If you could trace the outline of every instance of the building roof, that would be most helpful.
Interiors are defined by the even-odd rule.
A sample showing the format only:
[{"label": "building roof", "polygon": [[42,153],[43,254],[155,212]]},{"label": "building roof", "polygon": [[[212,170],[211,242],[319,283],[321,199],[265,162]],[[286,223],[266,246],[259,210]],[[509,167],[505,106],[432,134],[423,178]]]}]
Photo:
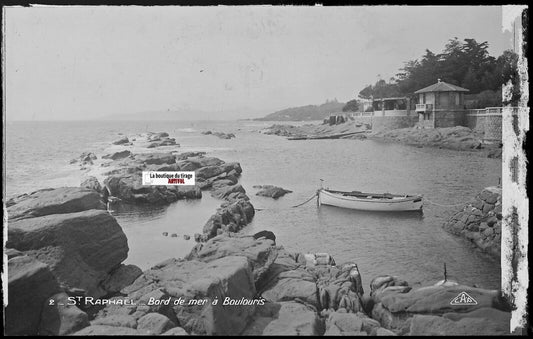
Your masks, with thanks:
[{"label": "building roof", "polygon": [[461,87],[444,82],[439,80],[437,83],[416,91],[415,94],[431,92],[469,92],[469,90]]}]

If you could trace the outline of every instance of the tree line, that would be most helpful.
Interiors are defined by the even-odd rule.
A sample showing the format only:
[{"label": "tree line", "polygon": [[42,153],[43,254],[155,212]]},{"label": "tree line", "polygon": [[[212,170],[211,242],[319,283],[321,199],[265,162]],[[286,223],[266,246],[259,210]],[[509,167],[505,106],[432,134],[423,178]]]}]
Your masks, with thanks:
[{"label": "tree line", "polygon": [[[357,94],[360,99],[366,99],[392,97],[410,97],[416,100],[415,91],[436,83],[438,79],[470,90],[465,99],[466,108],[482,108],[492,106],[500,106],[509,104],[517,106],[520,96],[520,91],[517,65],[518,55],[511,50],[506,50],[497,58],[489,55],[488,49],[489,45],[487,41],[479,43],[474,39],[465,39],[461,41],[457,37],[449,40],[440,54],[436,54],[427,49],[421,58],[405,62],[397,74],[388,81],[380,79],[373,85],[368,85]],[[510,100],[502,103],[502,87],[510,81],[513,86]],[[359,100],[355,99],[350,101],[343,107],[343,111],[359,111],[361,107]]]}]

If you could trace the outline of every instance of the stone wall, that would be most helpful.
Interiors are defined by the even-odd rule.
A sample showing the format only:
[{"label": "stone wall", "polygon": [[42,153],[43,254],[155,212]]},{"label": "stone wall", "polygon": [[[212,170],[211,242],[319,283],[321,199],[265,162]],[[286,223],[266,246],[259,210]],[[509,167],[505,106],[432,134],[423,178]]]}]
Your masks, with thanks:
[{"label": "stone wall", "polygon": [[418,121],[418,116],[414,114],[409,116],[374,116],[372,120],[372,131],[375,132],[385,130],[389,130],[396,129],[413,127]]},{"label": "stone wall", "polygon": [[[466,119],[466,126],[477,132],[484,134],[484,140],[495,142],[502,140],[502,116],[504,108],[500,107],[491,107],[483,109],[477,109],[469,110]],[[516,118],[518,114],[518,107],[510,107],[513,118]]]},{"label": "stone wall", "polygon": [[459,126],[466,126],[465,116],[466,118],[466,111],[460,110],[455,111],[451,110],[439,111],[438,110],[434,112],[435,116],[435,122],[434,127],[439,128]]},{"label": "stone wall", "polygon": [[502,199],[501,187],[489,187],[484,189],[470,202],[465,205],[462,210],[456,213],[443,225],[444,229],[453,234],[462,236],[474,243],[482,250],[488,253],[496,258],[500,258],[501,250]]},{"label": "stone wall", "polygon": [[484,139],[488,141],[502,141],[502,114],[487,114],[484,120]]},{"label": "stone wall", "polygon": [[484,133],[485,129],[485,115],[466,114],[466,127],[468,127],[474,131],[481,133]]}]

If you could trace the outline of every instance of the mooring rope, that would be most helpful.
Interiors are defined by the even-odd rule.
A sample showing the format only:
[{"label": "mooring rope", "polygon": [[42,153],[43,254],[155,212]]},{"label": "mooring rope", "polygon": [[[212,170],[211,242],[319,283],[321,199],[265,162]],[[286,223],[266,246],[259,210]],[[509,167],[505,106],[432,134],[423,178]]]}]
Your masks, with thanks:
[{"label": "mooring rope", "polygon": [[309,198],[309,199],[302,203],[297,205],[291,206],[291,208],[296,208],[301,206],[307,203],[317,196],[317,193],[314,194],[314,195]]},{"label": "mooring rope", "polygon": [[[311,200],[317,196],[317,193],[315,193],[315,194],[305,201],[304,202],[297,205],[290,206],[290,208],[296,208],[302,206],[307,203],[311,201]],[[276,208],[255,208],[256,211],[269,210],[273,210]],[[275,209],[278,210],[280,209]]]}]

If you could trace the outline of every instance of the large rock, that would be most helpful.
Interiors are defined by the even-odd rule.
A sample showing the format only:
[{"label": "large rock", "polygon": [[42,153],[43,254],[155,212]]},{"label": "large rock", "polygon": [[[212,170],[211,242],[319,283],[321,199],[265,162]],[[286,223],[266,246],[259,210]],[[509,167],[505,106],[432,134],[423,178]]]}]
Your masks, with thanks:
[{"label": "large rock", "polygon": [[[207,263],[195,260],[187,261],[171,259],[157,265],[145,272],[131,285],[121,291],[138,304],[147,303],[151,300],[169,300],[170,308],[177,319],[177,323],[189,333],[200,335],[221,335],[238,334],[242,332],[248,319],[255,311],[255,305],[244,305],[242,301],[252,302],[256,293],[251,268],[247,259],[242,256],[228,256]],[[239,302],[242,305],[224,305],[226,298]],[[155,306],[151,306],[146,310],[141,311],[147,313],[155,311]],[[156,312],[168,315],[167,311],[159,308]],[[190,300],[200,301],[201,303],[189,304]],[[179,305],[180,297],[185,304]],[[213,300],[219,301],[213,306]],[[138,306],[136,313],[140,311]]]},{"label": "large rock", "polygon": [[188,260],[198,260],[206,262],[210,262],[217,259],[229,256],[243,256],[247,258],[251,266],[254,277],[256,283],[264,276],[277,256],[277,250],[274,241],[265,238],[255,239],[251,236],[242,236],[230,237],[224,234],[215,237],[204,243],[197,244],[186,258]]},{"label": "large rock", "polygon": [[98,158],[97,157],[94,153],[90,152],[83,152],[79,157],[71,160],[70,163],[75,163],[79,161],[80,163],[80,165],[91,165],[93,164],[93,160],[95,160]]},{"label": "large rock", "polygon": [[224,172],[216,176],[207,179],[199,178],[197,179],[197,183],[202,189],[206,189],[211,188],[215,191],[237,184],[238,180],[236,173],[237,172],[233,170],[228,173]]},{"label": "large rock", "polygon": [[131,151],[127,150],[122,151],[116,152],[115,153],[102,156],[103,159],[107,159],[118,160],[126,158],[131,156],[132,155]]},{"label": "large rock", "polygon": [[147,154],[138,154],[134,156],[136,161],[148,165],[153,164],[157,165],[166,164],[172,164],[176,162],[176,156],[171,153],[151,153]]},{"label": "large rock", "polygon": [[124,336],[129,335],[146,335],[146,333],[140,332],[135,329],[127,327],[119,327],[107,325],[92,325],[72,334],[78,336],[101,336],[120,335]]},{"label": "large rock", "polygon": [[148,313],[139,319],[137,325],[137,330],[152,335],[157,335],[161,334],[174,327],[177,325],[167,317],[161,314],[157,313]]},{"label": "large rock", "polygon": [[238,232],[252,220],[255,214],[255,209],[248,200],[241,199],[230,203],[223,204],[217,211],[206,223],[203,228],[203,232],[207,239],[215,237],[219,231],[226,232]]},{"label": "large rock", "polygon": [[315,276],[304,269],[296,269],[279,273],[276,280],[264,288],[261,293],[262,297],[271,302],[292,301],[290,300],[299,299],[313,306],[318,310],[320,307]]},{"label": "large rock", "polygon": [[82,329],[90,325],[88,315],[77,307],[73,302],[68,299],[69,296],[63,292],[55,295],[45,301],[43,308],[39,330],[39,335],[52,336],[61,336],[70,334]]},{"label": "large rock", "polygon": [[277,254],[276,258],[269,268],[267,272],[256,284],[258,292],[261,292],[270,287],[275,285],[279,280],[279,275],[284,272],[295,270],[302,268],[302,270],[305,266],[297,262],[297,258],[298,254],[292,254],[285,250],[282,246],[277,246]]},{"label": "large rock", "polygon": [[134,265],[126,265],[122,264],[117,268],[108,274],[110,275],[102,283],[102,288],[112,294],[119,292],[123,288],[130,285],[132,283],[142,274],[142,270],[138,267]]},{"label": "large rock", "polygon": [[188,335],[188,334],[183,328],[179,327],[175,327],[161,334],[162,335],[179,336]]},{"label": "large rock", "polygon": [[197,162],[199,165],[199,167],[216,166],[220,166],[226,164],[223,160],[219,159],[220,158],[212,157],[199,156],[197,157],[189,157],[188,160],[193,162]]},{"label": "large rock", "polygon": [[39,190],[28,195],[24,195],[7,209],[8,215],[10,221],[20,219],[36,217],[54,214],[59,214],[77,212],[92,209],[98,209],[105,210],[106,206],[97,192],[91,189],[76,187],[63,187],[61,188]]},{"label": "large rock", "polygon": [[271,185],[262,185],[257,186],[252,186],[255,188],[261,189],[255,194],[259,196],[270,197],[274,199],[278,199],[278,198],[283,196],[288,193],[292,193],[292,191],[284,189],[283,188]]},{"label": "large rock", "polygon": [[188,160],[178,160],[176,163],[180,168],[183,171],[194,171],[202,166],[196,161],[191,160],[187,159]]},{"label": "large rock", "polygon": [[360,273],[355,263],[348,263],[338,266],[317,266],[313,269],[318,277],[317,282],[319,297],[319,309],[330,309],[337,310],[343,307],[346,311],[355,313],[363,311],[363,305],[360,299],[364,293]]},{"label": "large rock", "polygon": [[122,137],[113,142],[111,142],[115,145],[119,145],[128,144],[130,142],[128,138],[125,136]]},{"label": "large rock", "polygon": [[228,139],[235,138],[235,135],[232,133],[216,132],[208,131],[204,131],[206,132],[202,132],[202,134],[207,135],[214,135],[222,139]]},{"label": "large rock", "polygon": [[115,174],[108,177],[103,181],[111,195],[120,199],[125,202],[136,203],[167,204],[182,199],[199,199],[202,195],[200,188],[197,186],[185,186],[171,185],[167,186],[153,185],[142,185],[142,176],[140,172],[130,174],[124,173]]},{"label": "large rock", "polygon": [[[392,293],[383,297],[381,301],[384,307],[393,312],[404,312],[430,314],[441,314],[449,312],[465,312],[484,307],[493,307],[497,309],[505,310],[508,307],[501,295],[500,291],[475,288],[463,285],[457,285],[455,286],[432,286],[415,289],[405,293]],[[465,292],[478,302],[476,305],[451,305],[450,301],[457,297],[461,292]]]},{"label": "large rock", "polygon": [[239,184],[235,185],[229,186],[223,186],[212,192],[213,196],[220,199],[224,199],[228,198],[231,194],[236,193],[246,193],[245,189]]},{"label": "large rock", "polygon": [[[447,313],[462,313],[474,311],[478,309],[489,308],[504,311],[508,311],[509,307],[502,297],[500,292],[496,290],[487,290],[461,285],[434,285],[411,290],[405,288],[405,286],[391,286],[384,289],[379,297],[380,302],[375,305],[372,311],[372,317],[380,322],[383,327],[390,329],[400,334],[405,334],[409,331],[409,327],[414,315],[435,315],[440,316]],[[456,304],[452,305],[451,300],[455,299],[459,294],[465,292],[477,302],[477,304]]]},{"label": "large rock", "polygon": [[80,187],[84,188],[88,188],[94,190],[99,193],[103,192],[102,191],[102,187],[97,178],[93,176],[90,176],[80,184]]},{"label": "large rock", "polygon": [[[385,289],[389,287],[395,286],[399,286],[406,287],[405,289],[402,289],[402,292],[407,292],[411,289],[406,281],[402,280],[396,276],[383,275],[375,277],[371,280],[370,287],[370,295],[375,303],[379,303],[381,301],[381,297]],[[390,292],[392,289],[388,289]],[[399,289],[394,289],[396,291]]]},{"label": "large rock", "polygon": [[207,153],[205,152],[183,152],[176,155],[176,157],[177,160],[183,160],[193,157],[195,157],[203,156]]},{"label": "large rock", "polygon": [[363,329],[363,320],[361,316],[363,314],[345,313],[334,312],[329,314],[325,324],[326,330],[324,335],[344,335],[342,336],[353,335],[357,336],[360,335],[365,335],[360,332],[364,332],[366,333]]},{"label": "large rock", "polygon": [[213,177],[219,175],[224,172],[223,168],[219,166],[205,166],[207,167],[202,167],[194,171],[197,178],[201,178],[205,179]]},{"label": "large rock", "polygon": [[120,327],[137,328],[137,319],[133,315],[125,314],[113,314],[106,317],[97,317],[95,320],[91,321],[91,325],[98,325],[111,326]]},{"label": "large rock", "polygon": [[43,305],[48,302],[53,295],[60,292],[60,288],[55,278],[47,265],[39,261],[28,256],[18,256],[8,260],[8,303],[5,309],[5,335],[37,335],[39,327]]},{"label": "large rock", "polygon": [[314,309],[310,307],[300,303],[290,301],[278,303],[279,307],[276,314],[272,315],[274,319],[267,324],[263,329],[261,334],[270,336],[275,335],[310,335],[315,336],[320,335],[323,331],[321,323]]},{"label": "large rock", "polygon": [[510,335],[510,312],[504,312],[489,308],[483,308],[467,313],[454,313],[442,316],[424,315],[415,315],[411,322],[409,335],[416,336],[435,336],[439,335],[454,336],[482,336],[506,335]]},{"label": "large rock", "polygon": [[155,133],[151,132],[150,132],[146,134],[145,133],[144,138],[146,143],[148,143],[147,148],[153,148],[163,146],[180,146],[176,142],[174,138],[170,138],[168,134],[169,133],[163,132]]},{"label": "large rock", "polygon": [[166,132],[149,132],[147,136],[148,140],[151,141],[158,140],[161,138],[169,137],[169,134]]},{"label": "large rock", "polygon": [[49,265],[53,273],[59,281],[69,287],[83,288],[90,296],[101,296],[108,293],[101,286],[102,282],[108,278],[110,272],[119,266],[127,257],[128,250],[127,239],[119,224],[107,211],[95,210],[74,213],[49,215],[10,222],[8,226],[8,237],[7,246],[16,249]]}]

